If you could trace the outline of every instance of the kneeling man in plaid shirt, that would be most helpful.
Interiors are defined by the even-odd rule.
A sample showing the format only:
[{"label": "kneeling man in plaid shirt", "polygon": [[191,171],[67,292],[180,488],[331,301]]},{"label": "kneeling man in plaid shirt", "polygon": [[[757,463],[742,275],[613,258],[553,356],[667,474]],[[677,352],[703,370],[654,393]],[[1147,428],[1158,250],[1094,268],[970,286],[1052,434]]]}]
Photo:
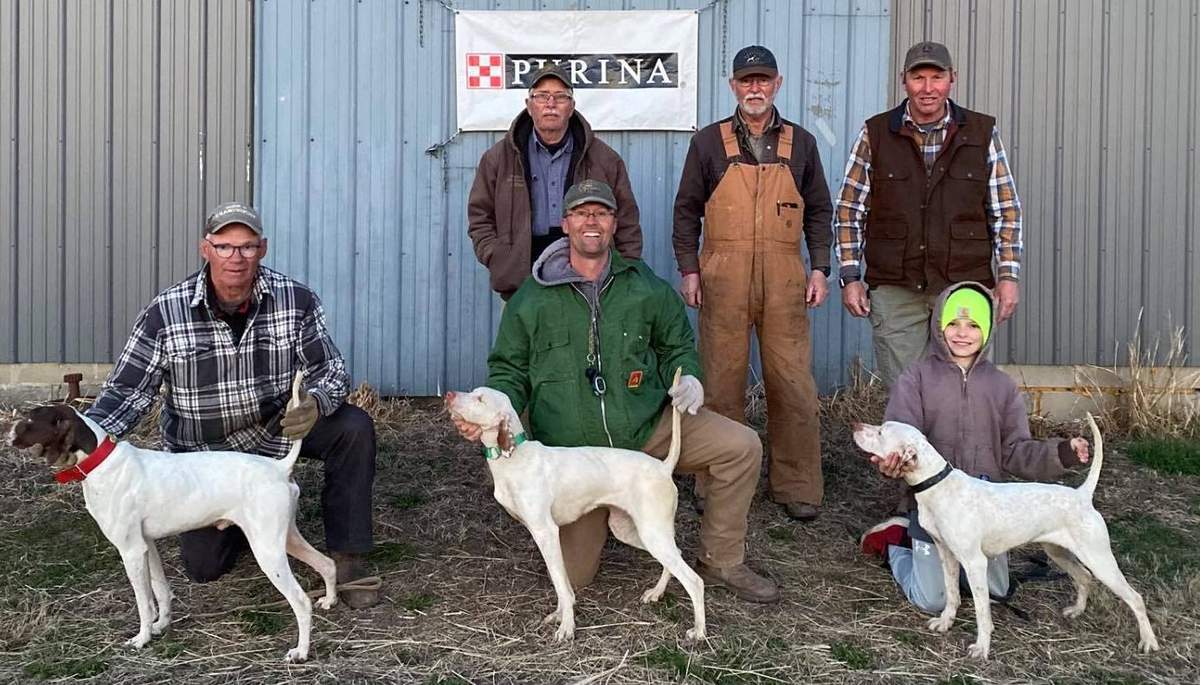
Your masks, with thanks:
[{"label": "kneeling man in plaid shirt", "polygon": [[[362,556],[372,548],[372,490],[377,441],[371,417],[344,401],[351,386],[346,366],[326,327],[320,300],[310,288],[259,264],[268,251],[259,213],[251,206],[225,202],[208,215],[199,249],[206,263],[197,273],[159,293],[137,318],[121,356],[87,415],[117,438],[130,431],[149,410],[162,384],[166,383],[160,422],[164,450],[175,452],[231,450],[280,458],[286,454],[290,440],[304,438],[300,456],[324,461],[325,480],[321,498],[327,547],[337,564],[339,584],[366,576]],[[181,559],[187,576],[198,583],[214,580],[229,571],[248,545],[239,528],[193,530],[180,536]],[[378,590],[356,588],[339,594],[345,603],[357,609],[377,602]],[[297,408],[284,412],[296,371],[303,370],[306,396]]]}]

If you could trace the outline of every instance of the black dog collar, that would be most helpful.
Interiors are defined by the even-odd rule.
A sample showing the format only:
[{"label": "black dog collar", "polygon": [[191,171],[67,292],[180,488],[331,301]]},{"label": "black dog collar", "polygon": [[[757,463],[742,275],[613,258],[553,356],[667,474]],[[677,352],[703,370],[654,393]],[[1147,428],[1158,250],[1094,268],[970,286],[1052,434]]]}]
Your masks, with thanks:
[{"label": "black dog collar", "polygon": [[946,478],[954,469],[948,462],[938,474],[910,487],[913,493],[920,493],[936,485]]}]

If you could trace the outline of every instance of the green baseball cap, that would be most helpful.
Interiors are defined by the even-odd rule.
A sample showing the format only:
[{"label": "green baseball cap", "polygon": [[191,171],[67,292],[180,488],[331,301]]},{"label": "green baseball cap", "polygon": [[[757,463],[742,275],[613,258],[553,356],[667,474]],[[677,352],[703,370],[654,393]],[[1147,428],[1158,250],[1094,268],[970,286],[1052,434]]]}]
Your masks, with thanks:
[{"label": "green baseball cap", "polygon": [[569,210],[587,203],[597,203],[602,204],[615,211],[618,207],[612,190],[605,182],[593,179],[586,179],[570,187],[565,195],[563,207],[564,217]]}]

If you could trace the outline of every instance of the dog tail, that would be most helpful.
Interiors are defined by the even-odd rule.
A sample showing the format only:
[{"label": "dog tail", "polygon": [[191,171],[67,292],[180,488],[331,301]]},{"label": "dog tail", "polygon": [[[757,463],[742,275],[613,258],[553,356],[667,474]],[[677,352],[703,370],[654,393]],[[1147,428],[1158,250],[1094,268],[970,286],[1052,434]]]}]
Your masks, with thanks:
[{"label": "dog tail", "polygon": [[1079,490],[1087,495],[1090,500],[1093,496],[1099,479],[1103,458],[1103,439],[1100,431],[1090,412],[1087,415],[1087,420],[1090,426],[1093,440],[1094,452],[1087,478],[1084,483],[1080,486]]},{"label": "dog tail", "polygon": [[[672,406],[672,436],[668,454],[664,462],[667,466],[669,471],[674,471],[679,459],[681,448],[681,413],[679,409]],[[682,367],[677,367],[673,381],[672,388],[677,387],[681,377]]]},{"label": "dog tail", "polygon": [[[300,451],[302,440],[293,440],[286,456],[279,462],[285,473],[290,474],[298,457]],[[291,398],[288,404],[289,409],[299,404],[300,400],[300,393],[302,388],[303,372],[298,370],[293,380]]]}]

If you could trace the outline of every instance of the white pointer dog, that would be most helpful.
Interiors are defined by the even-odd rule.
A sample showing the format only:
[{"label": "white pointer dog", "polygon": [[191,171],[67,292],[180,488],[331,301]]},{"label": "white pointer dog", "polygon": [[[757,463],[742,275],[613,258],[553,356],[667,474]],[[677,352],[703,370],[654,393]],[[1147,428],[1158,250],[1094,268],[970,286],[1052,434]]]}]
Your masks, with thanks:
[{"label": "white pointer dog", "polygon": [[560,641],[574,637],[574,593],[567,575],[560,545],[559,526],[569,524],[595,508],[606,507],[610,510],[609,526],[615,536],[627,544],[646,550],[664,566],[657,584],[642,595],[642,602],[656,602],[664,592],[672,574],[681,582],[693,602],[695,626],[687,631],[687,638],[697,640],[705,638],[703,581],[683,559],[675,543],[674,524],[678,493],[671,476],[680,454],[680,412],[674,409],[672,420],[672,439],[667,457],[663,462],[638,451],[601,447],[552,447],[525,438],[522,425],[506,394],[482,386],[468,393],[447,392],[445,400],[451,416],[482,428],[482,441],[489,454],[487,463],[494,479],[494,498],[530,531],[543,557],[557,595],[557,608],[543,622],[559,622],[555,637]]},{"label": "white pointer dog", "polygon": [[1130,587],[1111,552],[1108,530],[1103,518],[1091,504],[1103,461],[1102,435],[1089,413],[1095,452],[1086,481],[1077,489],[1051,484],[1029,483],[994,483],[977,479],[951,467],[916,428],[900,422],[887,422],[880,426],[855,424],[854,441],[863,450],[882,457],[894,454],[916,465],[903,477],[916,491],[919,523],[933,538],[943,564],[946,602],[942,615],[929,621],[929,629],[945,633],[952,624],[960,604],[958,567],[963,564],[973,597],[978,632],[976,641],[968,650],[972,657],[987,659],[993,627],[986,576],[987,559],[1026,543],[1040,542],[1049,557],[1069,574],[1077,591],[1076,602],[1061,612],[1069,619],[1078,616],[1086,607],[1092,573],[1133,610],[1140,632],[1139,650],[1146,653],[1159,649],[1142,597]]},{"label": "white pointer dog", "polygon": [[[307,660],[311,626],[311,602],[290,571],[288,553],[317,570],[324,581],[326,593],[316,604],[326,610],[336,603],[336,562],[316,550],[303,538],[294,523],[299,487],[289,479],[302,441],[293,441],[286,457],[280,460],[237,452],[199,452],[178,454],[140,449],[125,441],[117,443],[94,422],[65,404],[37,407],[11,427],[10,444],[19,449],[38,445],[61,484],[81,479],[86,507],[107,539],[118,549],[135,594],[140,624],[139,632],[125,644],[139,649],[169,626],[171,594],[154,541],[159,538],[213,525],[222,529],[232,524],[241,528],[261,569],[287,600],[296,615],[299,631],[298,645],[287,652],[286,661]],[[300,374],[294,383],[290,407],[299,402]]]}]

